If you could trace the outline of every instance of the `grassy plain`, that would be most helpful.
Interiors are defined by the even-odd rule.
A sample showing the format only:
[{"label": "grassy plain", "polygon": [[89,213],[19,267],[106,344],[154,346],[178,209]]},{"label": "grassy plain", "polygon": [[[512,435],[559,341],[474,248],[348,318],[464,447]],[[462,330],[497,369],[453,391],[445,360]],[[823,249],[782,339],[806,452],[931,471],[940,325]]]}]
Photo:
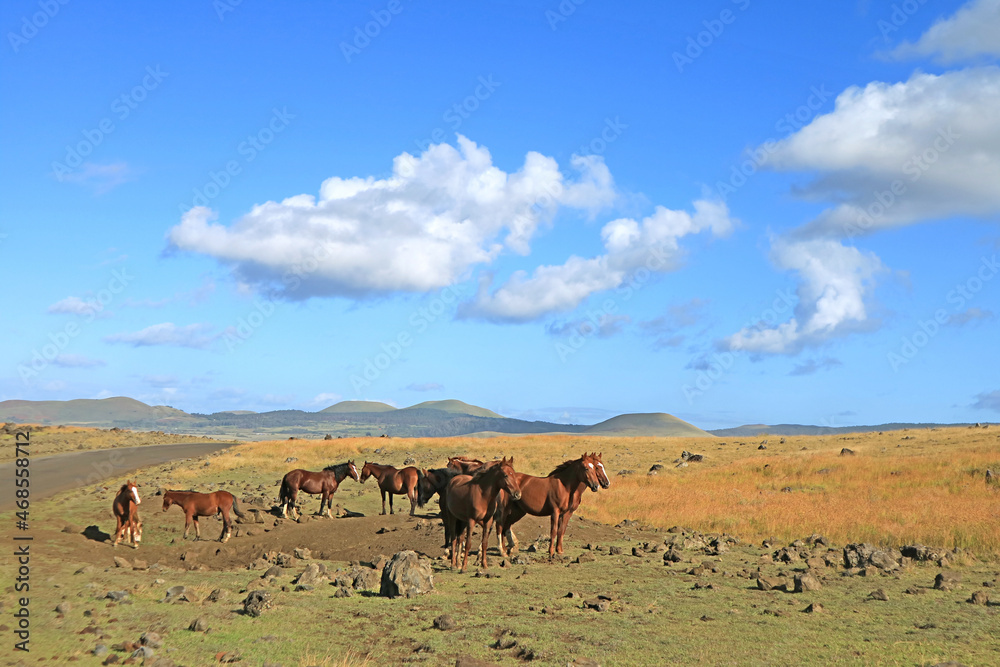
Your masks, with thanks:
[{"label": "grassy plain", "polygon": [[[973,590],[994,593],[1000,574],[1000,491],[984,483],[985,469],[1000,470],[1000,429],[906,431],[827,437],[708,439],[530,436],[486,438],[301,440],[247,443],[201,460],[170,463],[140,472],[145,538],[141,549],[113,548],[62,527],[95,525],[110,533],[110,499],[120,480],[105,489],[81,488],[33,505],[33,652],[25,664],[101,663],[88,653],[95,645],[137,640],[143,631],[156,630],[166,639],[158,654],[182,664],[212,664],[219,652],[238,651],[246,665],[452,664],[463,654],[501,665],[564,665],[587,657],[603,665],[722,664],[848,664],[932,665],[951,659],[970,666],[1000,664],[997,606],[966,603]],[[181,514],[159,513],[155,487],[207,489],[225,487],[242,496],[274,497],[281,474],[294,467],[315,469],[350,458],[402,465],[410,457],[421,467],[441,466],[448,455],[514,456],[516,469],[540,475],[585,451],[600,451],[611,478],[611,489],[587,494],[567,533],[567,557],[551,562],[540,553],[527,553],[528,565],[493,566],[494,579],[454,573],[435,560],[435,592],[412,600],[387,600],[361,590],[349,598],[334,598],[329,584],[298,593],[291,582],[306,564],[299,560],[269,584],[247,565],[273,545],[306,546],[333,570],[407,544],[432,557],[442,552],[432,504],[410,519],[404,500],[401,514],[380,518],[377,488],[345,481],[334,500],[364,518],[314,519],[302,526],[269,519],[221,547],[213,542],[181,543]],[[767,562],[776,548],[818,532],[831,542],[834,561],[845,543],[867,541],[890,547],[916,542],[963,551],[951,558],[963,582],[951,592],[932,589],[938,564],[913,564],[895,574],[862,576],[833,565],[812,568],[823,588],[805,594],[756,590],[756,576],[792,576],[807,565]],[[690,531],[734,534],[741,542],[717,557],[689,547],[682,562],[666,566],[656,550],[676,524]],[[246,590],[260,587],[275,595],[275,607],[254,620],[237,613]],[[517,526],[523,546],[545,547],[546,522],[526,520]],[[168,586],[188,585],[199,602],[172,604],[161,602]],[[112,556],[145,559],[152,568],[140,571],[114,567]],[[601,594],[611,599],[608,611],[587,610],[582,603]],[[677,468],[674,462],[684,450],[704,455],[704,461]],[[453,631],[435,630],[433,619],[449,613],[458,625]],[[125,604],[101,599],[110,589],[130,592]],[[208,621],[208,634],[185,630],[199,615]],[[203,520],[203,535],[214,537],[220,529],[216,520]],[[61,617],[51,610],[62,600],[73,608]],[[886,592],[888,603],[868,598],[876,588]],[[15,608],[10,588],[4,595],[5,612]],[[822,604],[823,613],[803,613],[809,603]],[[319,502],[310,496],[302,505],[312,512]],[[761,540],[772,536],[776,545],[762,548]],[[219,602],[204,601],[217,588]],[[572,563],[581,554],[595,560]]]}]

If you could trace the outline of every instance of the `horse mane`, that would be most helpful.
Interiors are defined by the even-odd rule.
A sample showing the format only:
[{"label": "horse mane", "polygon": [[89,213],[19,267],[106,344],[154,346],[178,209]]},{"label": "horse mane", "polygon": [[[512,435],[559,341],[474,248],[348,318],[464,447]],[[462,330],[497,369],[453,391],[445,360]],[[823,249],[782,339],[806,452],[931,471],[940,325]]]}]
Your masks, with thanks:
[{"label": "horse mane", "polygon": [[331,471],[336,474],[340,474],[342,473],[346,474],[349,465],[348,461],[343,463],[337,464],[325,467],[323,470],[326,471]]},{"label": "horse mane", "polygon": [[552,471],[546,477],[552,477],[559,473],[563,472],[569,469],[572,465],[581,461],[582,457],[581,458],[564,461],[564,462],[560,464]]}]

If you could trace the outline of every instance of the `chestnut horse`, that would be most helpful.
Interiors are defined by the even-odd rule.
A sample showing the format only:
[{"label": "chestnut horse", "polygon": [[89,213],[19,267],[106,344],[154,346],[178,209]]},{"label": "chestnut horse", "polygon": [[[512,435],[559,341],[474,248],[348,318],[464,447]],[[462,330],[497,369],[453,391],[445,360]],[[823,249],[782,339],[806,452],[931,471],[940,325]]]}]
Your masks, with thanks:
[{"label": "chestnut horse", "polygon": [[480,468],[484,463],[483,461],[464,456],[448,457],[447,467],[458,471],[462,474],[471,474]]},{"label": "chestnut horse", "polygon": [[454,476],[461,474],[458,469],[451,467],[423,470],[418,485],[418,495],[417,506],[423,508],[437,493],[440,512],[445,532],[445,548],[450,548],[452,536],[452,522],[446,508],[447,485]]},{"label": "chestnut horse", "polygon": [[386,498],[388,494],[390,514],[394,514],[392,495],[405,495],[409,498],[411,505],[410,516],[414,515],[417,504],[418,492],[417,488],[419,479],[423,474],[416,468],[411,466],[398,470],[390,465],[382,465],[366,461],[362,469],[359,482],[363,483],[370,477],[375,476],[382,496],[382,510],[381,515],[385,515]]},{"label": "chestnut horse", "polygon": [[[448,457],[447,468],[453,470],[458,471],[469,476],[484,466],[490,466],[498,464],[499,460],[491,461],[487,463],[467,456]],[[518,540],[512,530],[501,531],[500,509],[505,503],[505,492],[501,490],[497,505],[497,512],[494,519],[497,530],[498,540],[506,538],[508,552],[518,545]],[[450,544],[448,522],[445,520],[446,544]],[[442,518],[445,518],[445,511],[442,507]]]},{"label": "chestnut horse", "polygon": [[494,465],[485,465],[472,475],[457,475],[449,481],[446,492],[445,506],[450,517],[446,518],[453,526],[451,560],[453,569],[458,567],[458,554],[461,526],[465,526],[465,547],[464,556],[460,572],[465,572],[471,547],[472,534],[476,523],[483,526],[483,537],[480,552],[480,561],[484,570],[488,567],[486,550],[497,504],[497,497],[501,490],[507,491],[514,501],[521,499],[521,492],[513,466],[513,457],[509,460],[505,458]]},{"label": "chestnut horse", "polygon": [[[596,466],[600,462],[598,454],[583,454],[582,458],[566,461],[559,465],[546,477],[541,478],[521,473],[517,474],[522,496],[506,502],[502,510],[502,529],[506,531],[527,514],[535,516],[550,516],[550,534],[549,557],[556,552],[563,554],[563,538],[569,519],[581,503],[582,495],[586,487],[596,493],[599,483]],[[500,550],[506,556],[509,552],[504,553],[502,541]]]},{"label": "chestnut horse", "polygon": [[352,460],[345,463],[329,466],[318,472],[313,472],[301,469],[297,469],[289,472],[283,477],[280,487],[279,496],[279,504],[281,508],[281,516],[286,517],[290,505],[294,520],[297,512],[295,505],[299,490],[311,494],[321,494],[321,502],[318,514],[322,515],[326,505],[326,515],[331,518],[332,497],[341,483],[348,475],[356,481],[360,481],[360,475]]},{"label": "chestnut horse", "polygon": [[141,502],[135,482],[128,480],[120,489],[113,501],[113,513],[116,519],[116,528],[113,545],[116,547],[123,537],[129,541],[133,548],[138,548],[138,544],[141,540],[142,526],[138,512],[138,506]]},{"label": "chestnut horse", "polygon": [[175,504],[181,507],[185,513],[185,528],[182,538],[186,539],[192,522],[196,532],[196,540],[200,540],[200,529],[198,521],[198,517],[222,515],[223,527],[219,541],[225,544],[231,536],[231,521],[229,513],[231,508],[240,519],[245,516],[239,506],[239,500],[231,493],[227,491],[217,491],[209,493],[169,490],[164,493],[164,497],[162,510],[167,511],[169,507]]},{"label": "chestnut horse", "polygon": [[601,459],[602,453],[591,454],[594,458],[595,469],[600,487],[607,490],[610,486],[610,480],[607,474]]}]

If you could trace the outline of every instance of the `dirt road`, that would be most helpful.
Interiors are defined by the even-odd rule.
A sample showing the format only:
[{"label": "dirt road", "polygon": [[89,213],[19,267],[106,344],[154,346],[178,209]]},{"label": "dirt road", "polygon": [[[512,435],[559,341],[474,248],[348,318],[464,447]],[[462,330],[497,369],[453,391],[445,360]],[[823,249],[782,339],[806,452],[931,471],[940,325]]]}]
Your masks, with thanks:
[{"label": "dirt road", "polygon": [[[109,477],[118,476],[139,468],[185,458],[199,457],[232,446],[233,443],[211,442],[152,445],[136,447],[95,450],[35,458],[30,460],[31,500],[36,501],[75,487],[91,484],[96,484]],[[0,464],[0,511],[14,510],[14,462]]]}]

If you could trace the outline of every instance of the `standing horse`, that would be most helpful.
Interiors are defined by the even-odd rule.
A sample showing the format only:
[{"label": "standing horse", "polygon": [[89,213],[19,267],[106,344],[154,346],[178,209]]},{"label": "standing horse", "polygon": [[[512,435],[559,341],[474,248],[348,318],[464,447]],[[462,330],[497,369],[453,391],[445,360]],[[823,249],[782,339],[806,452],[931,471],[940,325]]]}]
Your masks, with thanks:
[{"label": "standing horse", "polygon": [[129,541],[133,548],[138,548],[138,544],[141,540],[142,527],[138,512],[138,506],[141,502],[135,482],[128,480],[120,489],[113,501],[113,513],[116,519],[116,528],[113,545],[115,548],[124,536]]},{"label": "standing horse", "polygon": [[447,467],[458,471],[462,474],[471,474],[480,468],[484,463],[483,461],[464,456],[448,457]]},{"label": "standing horse", "polygon": [[290,505],[294,520],[297,512],[295,506],[299,490],[309,494],[321,494],[321,502],[318,514],[322,515],[326,505],[326,515],[331,518],[332,497],[341,483],[348,475],[356,481],[360,481],[360,475],[352,460],[345,463],[329,466],[318,472],[313,472],[301,469],[292,470],[284,476],[281,483],[279,495],[279,504],[281,508],[281,517],[286,517]]},{"label": "standing horse", "polygon": [[377,480],[382,499],[382,510],[381,515],[385,515],[386,498],[388,494],[390,514],[394,514],[392,495],[406,495],[411,503],[410,516],[414,515],[417,504],[418,493],[417,486],[422,473],[416,468],[411,466],[398,470],[390,465],[381,465],[366,461],[363,467],[359,481],[363,483],[370,477],[374,476]]},{"label": "standing horse", "polygon": [[[563,538],[568,521],[580,504],[584,490],[589,487],[591,491],[597,492],[599,484],[596,464],[598,455],[584,454],[581,458],[567,461],[556,467],[547,477],[541,478],[521,473],[516,474],[521,491],[520,497],[507,502],[502,511],[502,527],[504,532],[527,514],[535,516],[550,516],[550,534],[549,557],[556,552],[563,554]],[[504,546],[501,541],[501,553]]]},{"label": "standing horse", "polygon": [[183,538],[187,538],[190,526],[193,522],[196,533],[196,540],[200,540],[200,530],[198,517],[222,514],[223,526],[219,541],[225,544],[231,536],[231,522],[229,512],[231,508],[238,517],[242,518],[246,515],[241,511],[238,499],[231,493],[227,491],[218,491],[207,493],[169,490],[164,493],[164,497],[162,510],[166,511],[175,504],[181,507],[185,513],[185,526]]},{"label": "standing horse", "polygon": [[447,467],[422,471],[422,475],[418,483],[418,507],[422,508],[436,493],[438,497],[438,503],[445,532],[445,548],[450,548],[452,537],[452,521],[446,507],[447,486],[451,479],[461,473],[455,468]]},{"label": "standing horse", "polygon": [[480,560],[483,568],[487,569],[487,551],[489,535],[497,505],[497,497],[501,490],[507,491],[515,502],[521,497],[521,492],[513,466],[513,457],[509,460],[505,458],[495,465],[484,465],[473,475],[457,475],[449,481],[446,493],[446,505],[453,528],[451,561],[453,569],[457,568],[460,532],[463,522],[465,529],[465,547],[464,556],[460,572],[464,572],[467,565],[473,531],[476,524],[483,525],[483,536],[480,553]]}]

